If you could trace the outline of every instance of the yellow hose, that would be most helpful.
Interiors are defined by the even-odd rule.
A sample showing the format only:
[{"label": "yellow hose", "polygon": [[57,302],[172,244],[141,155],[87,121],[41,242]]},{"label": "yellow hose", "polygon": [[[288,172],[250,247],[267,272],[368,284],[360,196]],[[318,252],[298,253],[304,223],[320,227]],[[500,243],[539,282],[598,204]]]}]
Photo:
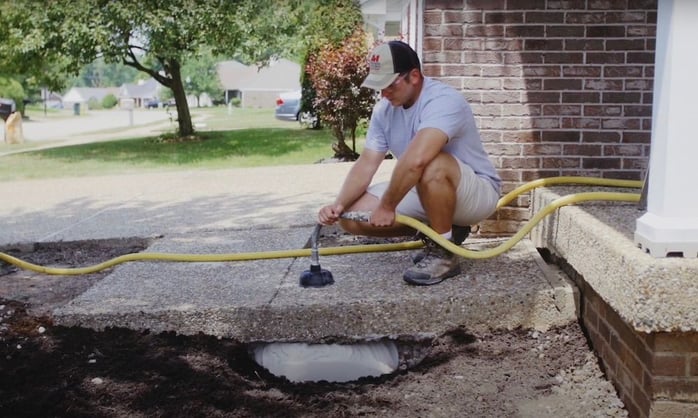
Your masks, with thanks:
[{"label": "yellow hose", "polygon": [[561,197],[555,200],[538,212],[514,235],[508,240],[496,247],[486,250],[472,251],[456,245],[442,237],[441,235],[412,218],[399,215],[396,218],[397,221],[419,230],[440,245],[455,254],[466,258],[479,259],[484,259],[498,256],[511,248],[528,234],[537,223],[541,221],[544,217],[561,207],[576,203],[598,200],[614,201],[637,202],[640,200],[640,195],[631,193],[595,192],[584,192]]},{"label": "yellow hose", "polygon": [[[303,249],[268,251],[263,252],[204,254],[168,253],[133,253],[119,256],[95,265],[79,268],[54,268],[46,267],[27,262],[4,253],[0,252],[0,259],[23,269],[51,275],[78,275],[94,273],[126,262],[137,261],[165,261],[188,262],[225,262],[285,258],[308,257],[312,253],[310,248]],[[379,252],[405,250],[418,248],[422,245],[420,241],[392,244],[380,244],[356,246],[319,248],[319,255],[336,255],[363,252]],[[359,246],[363,250],[356,251]]]},{"label": "yellow hose", "polygon": [[634,180],[606,179],[591,177],[560,176],[556,177],[545,178],[531,181],[520,186],[508,193],[499,200],[497,206],[498,209],[505,206],[519,195],[539,187],[543,187],[565,184],[588,185],[609,187],[630,188],[643,188],[643,182]]},{"label": "yellow hose", "polygon": [[[51,275],[78,275],[94,273],[126,262],[137,261],[215,262],[246,261],[264,259],[307,257],[311,255],[311,248],[304,249],[258,252],[218,254],[150,253],[135,253],[123,255],[95,265],[79,268],[51,268],[30,263],[4,253],[0,252],[0,259],[23,269]],[[599,200],[612,201],[639,202],[640,194],[634,193],[606,192],[585,192],[560,197],[535,214],[523,227],[520,231],[499,246],[486,250],[469,250],[451,243],[425,224],[413,218],[398,214],[395,221],[409,226],[421,232],[454,254],[467,258],[482,259],[498,256],[511,248],[528,234],[534,226],[546,216],[561,207],[582,202]],[[533,181],[525,184],[508,193],[499,200],[497,209],[501,208],[521,194],[538,187],[563,184],[577,184],[629,188],[642,188],[642,181],[604,179],[584,177],[553,177]],[[398,243],[319,248],[319,255],[336,255],[357,253],[399,251],[419,248],[424,244],[420,241]]]}]

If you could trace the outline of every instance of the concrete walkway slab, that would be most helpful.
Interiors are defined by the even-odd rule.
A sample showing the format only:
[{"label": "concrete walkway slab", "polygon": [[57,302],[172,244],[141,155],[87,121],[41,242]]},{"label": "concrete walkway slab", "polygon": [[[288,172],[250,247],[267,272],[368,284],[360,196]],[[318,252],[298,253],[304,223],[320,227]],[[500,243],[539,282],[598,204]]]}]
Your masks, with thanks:
[{"label": "concrete walkway slab", "polygon": [[[92,328],[119,327],[156,332],[172,331],[188,335],[203,333],[247,342],[264,341],[296,341],[315,342],[330,338],[349,340],[371,339],[379,336],[436,335],[461,325],[473,331],[522,327],[542,329],[575,321],[574,296],[569,284],[554,277],[544,264],[530,242],[524,241],[499,258],[487,260],[462,260],[463,274],[437,286],[413,287],[404,283],[400,276],[410,262],[408,252],[368,253],[320,257],[321,266],[333,272],[335,284],[321,288],[301,288],[298,277],[309,267],[310,259],[300,258],[211,263],[135,262],[117,267],[109,276],[64,307],[55,311],[55,322],[60,325]],[[147,252],[235,253],[303,248],[312,232],[310,227],[247,231],[217,231],[166,237],[154,243]],[[488,247],[494,244],[475,240],[470,245]]]}]

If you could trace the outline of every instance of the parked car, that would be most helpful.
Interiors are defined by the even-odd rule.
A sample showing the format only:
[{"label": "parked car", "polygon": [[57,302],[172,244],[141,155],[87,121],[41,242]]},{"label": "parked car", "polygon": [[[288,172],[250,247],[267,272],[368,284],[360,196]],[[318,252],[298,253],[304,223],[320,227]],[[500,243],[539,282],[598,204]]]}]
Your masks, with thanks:
[{"label": "parked car", "polygon": [[282,93],[277,97],[276,102],[275,115],[276,119],[290,121],[298,121],[299,119],[301,104],[301,90],[296,91]]},{"label": "parked car", "polygon": [[156,99],[150,99],[145,102],[145,106],[147,109],[158,108],[160,107],[160,101]]},{"label": "parked car", "polygon": [[275,118],[279,120],[297,121],[304,127],[315,129],[319,127],[319,119],[314,113],[308,112],[301,112],[301,102],[302,94],[300,90],[296,91],[281,93],[276,100]]}]

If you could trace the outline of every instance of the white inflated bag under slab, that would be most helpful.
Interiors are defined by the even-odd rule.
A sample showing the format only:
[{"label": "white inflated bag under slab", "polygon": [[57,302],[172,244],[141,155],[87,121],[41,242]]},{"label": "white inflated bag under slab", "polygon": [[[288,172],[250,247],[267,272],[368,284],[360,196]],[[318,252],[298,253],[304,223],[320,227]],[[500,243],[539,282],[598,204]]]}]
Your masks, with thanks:
[{"label": "white inflated bag under slab", "polygon": [[331,382],[346,382],[369,376],[375,377],[394,372],[399,364],[399,356],[397,348],[394,342],[386,340],[366,342],[348,345],[332,344],[280,343],[271,343],[256,346],[253,351],[255,361],[274,375],[286,377],[290,382],[315,382],[324,380]]}]

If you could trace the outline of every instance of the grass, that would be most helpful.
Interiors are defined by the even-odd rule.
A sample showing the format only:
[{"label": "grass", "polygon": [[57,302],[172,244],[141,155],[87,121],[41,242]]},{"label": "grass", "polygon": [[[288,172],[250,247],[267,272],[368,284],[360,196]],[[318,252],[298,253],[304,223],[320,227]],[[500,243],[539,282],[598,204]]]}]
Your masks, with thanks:
[{"label": "grass", "polygon": [[[230,115],[225,107],[205,110],[196,109],[192,113],[195,120],[203,120],[208,130],[197,133],[201,140],[182,142],[163,142],[156,136],[107,141],[29,151],[0,157],[0,181],[56,177],[66,177],[188,169],[217,169],[239,167],[310,164],[333,155],[331,147],[334,139],[328,130],[309,130],[300,128],[296,123],[275,120],[271,109],[233,109]],[[2,144],[0,151],[7,149],[8,145]]]},{"label": "grass", "polygon": [[299,125],[295,122],[283,121],[275,119],[273,115],[273,110],[269,109],[251,109],[233,108],[229,110],[223,107],[215,108],[192,109],[192,116],[195,121],[202,118],[208,129],[215,130],[226,130],[256,128],[269,128],[300,129]]},{"label": "grass", "polygon": [[35,119],[61,119],[71,117],[73,117],[73,111],[66,109],[48,108],[44,109],[43,105],[33,104],[29,104],[25,106],[25,116]]}]

